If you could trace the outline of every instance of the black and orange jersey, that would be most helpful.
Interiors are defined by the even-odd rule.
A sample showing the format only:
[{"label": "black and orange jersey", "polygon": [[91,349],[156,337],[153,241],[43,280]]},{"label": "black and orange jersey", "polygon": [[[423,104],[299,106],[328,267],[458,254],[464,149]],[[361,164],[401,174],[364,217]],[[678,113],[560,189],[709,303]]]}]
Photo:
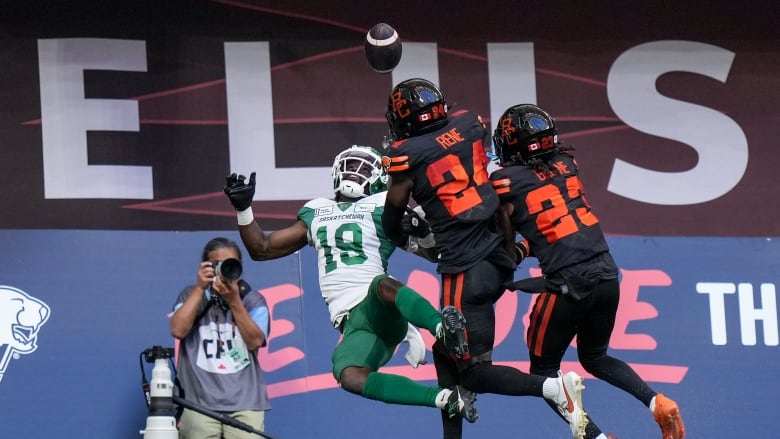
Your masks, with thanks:
[{"label": "black and orange jersey", "polygon": [[532,253],[538,258],[540,266],[545,274],[551,274],[563,268],[588,260],[601,253],[609,251],[608,246],[598,220],[587,201],[584,190],[579,178],[577,163],[571,154],[558,152],[549,162],[550,171],[540,171],[528,166],[511,166],[493,171],[490,177],[494,187],[500,198],[502,203],[512,203],[514,207],[511,219],[516,231],[529,241]]},{"label": "black and orange jersey", "polygon": [[438,271],[442,273],[457,273],[469,268],[490,253],[501,241],[495,222],[495,213],[499,205],[499,199],[492,187],[486,167],[488,162],[485,150],[490,135],[480,117],[466,109],[451,113],[446,125],[436,131],[394,142],[385,152],[389,159],[385,159],[389,174],[404,174],[413,180],[412,197],[423,209],[436,238],[436,248],[439,254]]}]

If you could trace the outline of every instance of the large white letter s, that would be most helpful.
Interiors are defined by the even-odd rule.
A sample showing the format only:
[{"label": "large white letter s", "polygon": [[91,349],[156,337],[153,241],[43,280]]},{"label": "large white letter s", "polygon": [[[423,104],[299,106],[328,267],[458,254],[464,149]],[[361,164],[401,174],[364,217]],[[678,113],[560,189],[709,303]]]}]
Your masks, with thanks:
[{"label": "large white letter s", "polygon": [[735,53],[713,45],[688,41],[658,41],[638,45],[620,55],[615,61],[608,75],[608,98],[614,113],[628,125],[642,132],[682,142],[697,150],[699,160],[695,168],[682,172],[661,172],[645,169],[617,159],[607,187],[609,191],[634,200],[661,205],[679,205],[703,203],[724,195],[739,183],[747,167],[748,145],[744,133],[738,124],[726,115],[706,107],[666,97],[656,92],[655,81],[664,73],[679,71],[697,73],[725,82]]}]

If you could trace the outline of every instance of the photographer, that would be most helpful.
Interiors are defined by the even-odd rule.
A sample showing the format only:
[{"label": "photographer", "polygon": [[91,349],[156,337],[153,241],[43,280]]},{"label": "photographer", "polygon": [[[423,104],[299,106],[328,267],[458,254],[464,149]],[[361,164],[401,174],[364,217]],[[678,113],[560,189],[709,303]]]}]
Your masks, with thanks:
[{"label": "photographer", "polygon": [[[241,279],[241,252],[236,242],[219,237],[211,240],[204,247],[195,285],[186,286],[179,294],[174,306],[171,321],[171,334],[180,341],[177,364],[177,391],[180,397],[213,411],[224,413],[260,431],[264,430],[265,411],[271,408],[267,395],[265,381],[258,362],[257,350],[266,345],[266,335],[269,329],[269,314],[265,299]],[[180,438],[221,438],[230,439],[247,438],[256,439],[256,435],[223,425],[220,421],[184,408],[179,424]]]}]

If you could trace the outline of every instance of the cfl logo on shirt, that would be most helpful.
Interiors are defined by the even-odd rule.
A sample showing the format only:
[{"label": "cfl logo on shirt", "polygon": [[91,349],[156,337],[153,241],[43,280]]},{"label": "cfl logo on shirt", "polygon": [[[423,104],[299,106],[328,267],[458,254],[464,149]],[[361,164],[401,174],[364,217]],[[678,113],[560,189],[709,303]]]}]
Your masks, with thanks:
[{"label": "cfl logo on shirt", "polygon": [[249,363],[236,361],[230,354],[238,352],[244,358],[248,358],[249,352],[239,331],[230,323],[223,323],[217,324],[213,322],[208,325],[200,326],[199,329],[201,342],[198,349],[197,360],[197,366],[210,373],[229,374],[237,372],[245,368]]},{"label": "cfl logo on shirt", "polygon": [[48,319],[51,313],[50,307],[42,301],[29,295],[23,291],[9,286],[0,286],[0,380],[1,382],[11,359],[19,359],[21,354],[29,354],[37,350],[37,338],[39,331]]}]

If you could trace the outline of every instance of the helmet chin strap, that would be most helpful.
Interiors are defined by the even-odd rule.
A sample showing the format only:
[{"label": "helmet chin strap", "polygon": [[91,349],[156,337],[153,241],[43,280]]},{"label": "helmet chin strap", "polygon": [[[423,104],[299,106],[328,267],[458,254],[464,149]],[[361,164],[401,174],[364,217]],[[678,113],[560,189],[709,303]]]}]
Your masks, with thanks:
[{"label": "helmet chin strap", "polygon": [[362,184],[351,180],[342,179],[336,191],[338,193],[345,197],[353,199],[361,198],[365,196],[365,189]]}]

